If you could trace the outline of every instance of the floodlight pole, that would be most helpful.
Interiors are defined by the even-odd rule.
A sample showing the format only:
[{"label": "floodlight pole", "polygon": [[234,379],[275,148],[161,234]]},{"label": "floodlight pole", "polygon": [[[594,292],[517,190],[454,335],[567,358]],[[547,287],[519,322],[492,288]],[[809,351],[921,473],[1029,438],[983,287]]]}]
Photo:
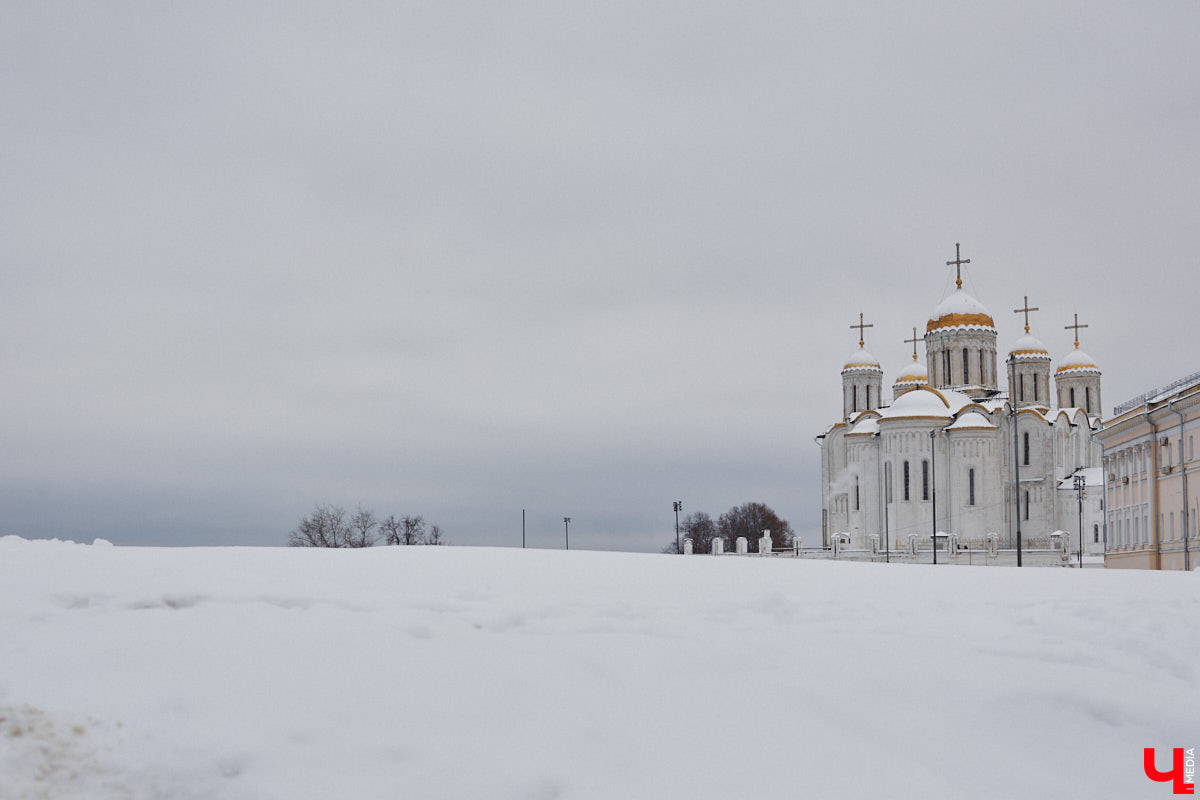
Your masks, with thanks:
[{"label": "floodlight pole", "polygon": [[571,521],[571,517],[563,517],[563,522],[564,520],[566,549],[569,550],[569,525]]},{"label": "floodlight pole", "polygon": [[673,507],[675,514],[675,528],[677,544],[677,554],[681,554],[679,521],[679,513],[682,508],[682,501],[673,501]]}]

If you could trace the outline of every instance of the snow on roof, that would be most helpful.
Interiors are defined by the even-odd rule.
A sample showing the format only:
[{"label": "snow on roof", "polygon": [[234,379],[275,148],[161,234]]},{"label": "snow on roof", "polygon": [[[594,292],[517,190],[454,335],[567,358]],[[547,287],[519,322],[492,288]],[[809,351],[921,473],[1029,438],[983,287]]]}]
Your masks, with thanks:
[{"label": "snow on roof", "polygon": [[997,426],[987,419],[984,415],[977,411],[972,410],[964,414],[951,425],[946,430],[977,429],[996,429]]},{"label": "snow on roof", "polygon": [[1014,356],[1019,360],[1050,360],[1050,354],[1045,344],[1031,334],[1027,333],[1019,338],[1010,351],[1010,355]]},{"label": "snow on roof", "polygon": [[1086,487],[1101,487],[1103,479],[1103,469],[1100,467],[1078,469],[1076,472],[1060,481],[1058,485],[1059,489],[1074,489],[1074,475],[1077,474],[1084,476]]},{"label": "snow on roof", "polygon": [[864,348],[860,347],[848,358],[843,367],[843,371],[854,369],[880,369],[880,362]]},{"label": "snow on roof", "polygon": [[912,382],[925,382],[928,378],[928,371],[924,365],[916,361],[912,361],[907,364],[899,373],[895,381],[896,384]]},{"label": "snow on roof", "polygon": [[994,321],[985,307],[977,300],[958,288],[938,305],[931,317],[927,326],[927,332],[937,329],[954,328],[980,328],[994,331]]},{"label": "snow on roof", "polygon": [[1090,372],[1099,373],[1099,369],[1094,360],[1087,354],[1077,348],[1066,355],[1056,370],[1056,375],[1066,372]]},{"label": "snow on roof", "polygon": [[860,420],[848,434],[848,436],[859,435],[872,435],[877,432],[879,428],[877,419],[873,417],[867,417]]},{"label": "snow on roof", "polygon": [[943,393],[928,387],[918,387],[903,394],[899,397],[889,406],[882,411],[882,419],[897,419],[931,417],[949,419],[953,413],[951,405]]}]

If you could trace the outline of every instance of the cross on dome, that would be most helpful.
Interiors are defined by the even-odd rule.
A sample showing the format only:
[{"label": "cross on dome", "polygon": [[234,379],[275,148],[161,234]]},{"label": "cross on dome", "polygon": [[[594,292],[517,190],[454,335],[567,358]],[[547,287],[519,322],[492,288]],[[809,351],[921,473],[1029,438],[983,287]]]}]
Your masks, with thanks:
[{"label": "cross on dome", "polygon": [[1072,325],[1064,326],[1064,329],[1074,329],[1075,340],[1074,345],[1075,349],[1079,349],[1079,329],[1088,327],[1088,325],[1078,323],[1078,314],[1074,313],[1074,324]]},{"label": "cross on dome", "polygon": [[1015,309],[1013,313],[1023,313],[1025,318],[1025,332],[1027,335],[1030,331],[1029,318],[1029,312],[1041,310],[1036,307],[1028,307],[1028,296],[1024,296],[1024,307],[1019,309]]},{"label": "cross on dome", "polygon": [[956,259],[953,261],[947,261],[946,265],[956,265],[956,286],[958,289],[962,289],[961,269],[961,265],[970,263],[970,259],[965,260],[961,259],[960,244],[956,242]]},{"label": "cross on dome", "polygon": [[917,343],[923,340],[917,336],[917,328],[913,327],[913,338],[904,340],[907,343],[913,343],[913,360],[915,363],[918,359],[917,350]]},{"label": "cross on dome", "polygon": [[864,348],[865,344],[864,336],[865,328],[869,327],[873,327],[873,324],[864,324],[864,316],[862,312],[860,312],[860,324],[848,326],[852,329],[858,329],[860,338],[859,341],[859,348]]}]

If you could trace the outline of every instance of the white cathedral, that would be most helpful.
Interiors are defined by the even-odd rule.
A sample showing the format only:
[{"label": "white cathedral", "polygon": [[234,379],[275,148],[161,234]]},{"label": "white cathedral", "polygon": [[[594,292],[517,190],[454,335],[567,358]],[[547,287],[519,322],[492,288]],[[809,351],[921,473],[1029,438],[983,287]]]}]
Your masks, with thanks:
[{"label": "white cathedral", "polygon": [[[885,405],[881,364],[865,348],[863,319],[858,320],[859,346],[842,367],[843,417],[815,439],[821,450],[823,544],[828,547],[834,539],[849,550],[867,549],[885,542],[895,551],[912,545],[987,547],[988,534],[995,534],[1000,548],[1016,548],[1018,524],[1023,548],[1067,547],[1077,554],[1080,528],[1076,475],[1086,481],[1082,526],[1085,554],[1104,554],[1100,482],[1101,446],[1093,437],[1101,424],[1101,373],[1093,360],[1079,349],[1077,315],[1074,347],[1053,370],[1050,352],[1030,331],[1028,297],[1024,303],[1025,333],[1009,349],[1006,360],[997,360],[997,328],[985,306],[962,290],[961,266],[969,262],[956,255],[957,288],[939,304],[928,321],[924,338],[928,369],[917,360],[915,329],[913,360],[902,369],[892,385],[893,402]],[[1019,475],[1014,481],[1014,452]]]}]

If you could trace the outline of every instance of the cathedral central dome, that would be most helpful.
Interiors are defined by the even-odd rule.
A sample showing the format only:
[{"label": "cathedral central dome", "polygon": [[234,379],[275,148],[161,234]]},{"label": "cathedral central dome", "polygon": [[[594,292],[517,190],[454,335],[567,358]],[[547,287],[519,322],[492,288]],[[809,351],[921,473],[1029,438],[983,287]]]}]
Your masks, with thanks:
[{"label": "cathedral central dome", "polygon": [[977,300],[959,288],[938,305],[927,324],[927,333],[937,330],[960,328],[984,329],[995,333],[995,322],[985,307]]}]

